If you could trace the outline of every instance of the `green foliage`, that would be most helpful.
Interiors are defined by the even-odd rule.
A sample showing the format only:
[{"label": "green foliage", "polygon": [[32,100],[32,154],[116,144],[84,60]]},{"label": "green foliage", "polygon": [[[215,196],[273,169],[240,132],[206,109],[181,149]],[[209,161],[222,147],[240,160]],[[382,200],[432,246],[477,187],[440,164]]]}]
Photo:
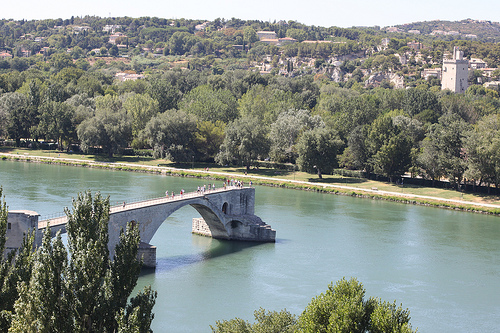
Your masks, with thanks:
[{"label": "green foliage", "polygon": [[141,133],[141,138],[146,141],[153,150],[155,158],[167,158],[176,161],[192,161],[192,157],[194,152],[194,144],[196,129],[196,118],[192,115],[182,111],[170,110],[150,119]]},{"label": "green foliage", "polygon": [[235,318],[227,321],[217,321],[215,327],[211,326],[212,332],[217,333],[233,332],[244,333],[285,332],[315,333],[346,332],[357,333],[370,332],[385,333],[389,332],[398,333],[406,333],[417,332],[411,329],[409,311],[403,309],[395,303],[390,303],[371,297],[365,301],[365,290],[362,284],[352,277],[349,281],[344,278],[335,284],[331,283],[325,292],[313,298],[297,320],[294,315],[285,310],[279,311],[267,311],[262,308],[254,312],[256,322],[252,324],[239,318]]},{"label": "green foliage", "polygon": [[260,158],[263,159],[268,154],[269,148],[267,137],[267,130],[256,117],[248,117],[239,118],[227,125],[224,141],[216,158],[216,162],[222,165],[229,163],[234,163],[246,166],[248,171],[252,162]]},{"label": "green foliage", "polygon": [[[52,241],[49,226],[44,233],[41,246],[33,252],[34,235],[26,237],[14,262],[13,255],[1,261],[0,272],[0,327],[2,331],[19,332],[129,332],[134,329],[138,332],[151,332],[150,327],[153,316],[152,311],[156,298],[156,293],[149,287],[126,303],[138,279],[141,263],[137,258],[138,247],[140,240],[138,228],[129,223],[126,230],[121,232],[119,242],[115,249],[113,261],[109,259],[108,243],[109,198],[105,199],[98,193],[93,199],[90,192],[85,192],[73,201],[73,211],[66,209],[68,220],[67,228],[68,236],[69,258],[59,232]],[[5,238],[6,207],[3,201],[0,210],[0,246]]]},{"label": "green foliage", "polygon": [[212,87],[208,85],[202,85],[195,88],[185,95],[179,105],[180,109],[186,112],[196,115],[199,120],[214,122],[218,120],[227,123],[235,119],[238,115],[237,108],[237,104],[236,100],[229,90],[223,89],[212,89]]},{"label": "green foliage", "polygon": [[297,154],[298,152],[297,164],[301,170],[309,172],[317,172],[319,178],[322,178],[322,173],[331,173],[338,165],[337,155],[339,154],[340,150],[344,143],[340,138],[337,132],[326,127],[320,127],[304,132],[300,138],[297,145]]},{"label": "green foliage", "polygon": [[81,143],[82,150],[87,151],[96,146],[102,146],[104,151],[111,157],[114,153],[127,146],[132,134],[131,124],[127,112],[122,109],[121,101],[116,97],[107,95],[96,100],[97,108],[95,116],[83,121],[77,128],[78,137]]},{"label": "green foliage", "polygon": [[195,144],[197,151],[197,155],[199,156],[199,160],[206,161],[214,159],[219,150],[219,148],[223,142],[225,134],[224,132],[226,125],[221,121],[219,120],[214,123],[208,121],[204,121],[198,122],[197,127],[197,131],[195,134]]},{"label": "green foliage", "polygon": [[217,321],[215,327],[211,326],[212,332],[217,333],[289,333],[296,332],[297,326],[296,317],[285,309],[278,312],[276,311],[267,311],[262,308],[254,312],[255,323],[251,324],[241,319],[237,318],[226,321]]},{"label": "green foliage", "polygon": [[281,113],[276,121],[271,125],[270,136],[271,142],[270,155],[273,161],[280,162],[295,162],[297,155],[295,147],[300,136],[304,131],[320,127],[324,127],[324,124],[319,116],[311,116],[307,110],[297,110],[291,109]]}]

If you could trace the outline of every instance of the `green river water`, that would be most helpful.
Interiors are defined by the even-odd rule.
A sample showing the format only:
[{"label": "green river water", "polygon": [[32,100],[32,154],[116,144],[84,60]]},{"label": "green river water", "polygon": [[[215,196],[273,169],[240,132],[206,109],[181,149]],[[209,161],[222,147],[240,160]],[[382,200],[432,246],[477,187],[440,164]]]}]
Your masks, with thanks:
[{"label": "green river water", "polygon": [[[273,244],[260,244],[220,241],[191,234],[191,219],[200,216],[192,207],[184,207],[166,219],[151,242],[157,249],[157,267],[155,271],[144,272],[139,279],[137,290],[149,284],[158,292],[153,328],[154,332],[210,332],[210,326],[218,320],[239,317],[253,321],[253,311],[261,307],[270,310],[286,309],[296,314],[300,313],[314,296],[326,290],[329,283],[345,277],[356,277],[366,287],[367,295],[397,302],[410,310],[412,326],[422,332],[499,332],[500,308],[500,218],[491,216],[310,192],[257,186],[255,213],[277,230],[277,242]],[[0,161],[0,181],[10,210],[27,209],[36,211],[43,216],[60,213],[80,191],[90,189],[110,196],[112,204],[153,196],[160,196],[166,191],[193,190],[209,181],[138,173],[4,161]]]}]

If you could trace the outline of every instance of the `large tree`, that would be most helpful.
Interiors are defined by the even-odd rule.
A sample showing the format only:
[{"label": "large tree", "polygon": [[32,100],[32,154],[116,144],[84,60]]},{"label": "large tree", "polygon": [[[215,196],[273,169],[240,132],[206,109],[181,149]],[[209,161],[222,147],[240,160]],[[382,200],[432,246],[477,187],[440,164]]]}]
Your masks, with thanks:
[{"label": "large tree", "polygon": [[28,100],[25,95],[15,92],[7,93],[1,96],[0,101],[0,105],[1,113],[3,113],[8,122],[6,127],[9,137],[15,140],[17,146],[20,146],[21,139],[28,138],[30,137],[30,124],[28,104]]},{"label": "large tree", "polygon": [[[126,303],[136,284],[140,270],[141,264],[137,256],[140,238],[138,228],[129,223],[126,230],[122,232],[112,261],[109,257],[108,243],[109,199],[97,194],[93,198],[90,192],[80,194],[73,202],[73,210],[66,209],[68,238],[69,257],[58,234],[55,240],[51,240],[50,229],[44,233],[42,244],[36,251],[32,260],[33,264],[27,279],[18,279],[17,288],[20,294],[15,301],[15,311],[8,312],[12,315],[12,325],[9,331],[16,332],[115,332],[125,328],[133,328],[138,332],[150,332],[152,312],[157,293],[148,288]],[[2,319],[7,318],[2,311]]]},{"label": "large tree", "polygon": [[110,158],[116,152],[123,148],[127,147],[131,138],[131,123],[126,112],[122,110],[114,111],[111,109],[97,109],[95,116],[82,122],[77,128],[78,137],[81,143],[81,148],[85,151],[89,151],[92,147],[101,146]]},{"label": "large tree", "polygon": [[473,130],[469,132],[465,139],[466,157],[467,169],[465,174],[468,179],[472,180],[480,185],[483,181],[486,185],[493,184],[498,187],[500,180],[500,119],[498,115],[490,115],[479,121]]},{"label": "large tree", "polygon": [[233,120],[237,117],[237,104],[236,100],[229,90],[225,89],[214,89],[208,85],[201,85],[192,90],[184,96],[180,104],[180,109],[185,111],[185,112],[194,114],[201,120],[214,122],[218,120],[227,123]]},{"label": "large tree", "polygon": [[220,152],[216,155],[216,161],[222,165],[229,163],[244,165],[248,171],[252,163],[260,158],[268,157],[269,146],[267,138],[267,130],[256,117],[244,117],[239,118],[227,125],[224,141],[220,148]]},{"label": "large tree", "polygon": [[55,140],[58,144],[59,149],[63,150],[63,142],[68,141],[74,136],[75,128],[73,124],[73,120],[75,112],[73,107],[71,105],[64,103],[51,101],[47,101],[40,106],[41,114],[40,121],[38,128],[39,135],[47,139]]},{"label": "large tree", "polygon": [[337,156],[343,144],[343,142],[336,131],[325,127],[319,127],[303,133],[298,142],[297,147],[298,158],[297,159],[297,163],[300,169],[307,172],[317,172],[319,178],[322,178],[322,173],[331,173],[338,165],[338,160]]},{"label": "large tree", "polygon": [[438,123],[431,126],[427,135],[423,143],[423,150],[422,157],[419,158],[422,168],[426,175],[433,179],[442,176],[446,177],[453,185],[457,186],[461,182],[466,167],[464,145],[465,147],[465,138],[470,128],[468,124],[456,114],[445,114],[440,118]]},{"label": "large tree", "polygon": [[196,130],[196,118],[193,114],[188,114],[182,111],[170,110],[169,111],[159,114],[150,119],[141,133],[141,139],[147,142],[149,146],[153,149],[154,156],[158,158],[167,158],[176,161],[191,161],[194,151],[194,141]]},{"label": "large tree", "polygon": [[270,151],[270,155],[273,160],[279,162],[290,162],[294,163],[297,157],[295,146],[297,143],[299,137],[304,131],[324,126],[323,122],[319,116],[312,116],[308,110],[297,110],[293,109],[281,113],[276,121],[271,125],[270,136],[271,146]]},{"label": "large tree", "polygon": [[353,278],[349,280],[343,278],[335,283],[331,283],[325,292],[313,298],[298,318],[286,310],[278,311],[267,311],[262,308],[254,312],[256,322],[252,324],[240,318],[236,318],[229,320],[217,321],[215,326],[211,326],[213,333],[237,333],[288,332],[313,333],[322,332],[328,333],[339,332],[349,332],[353,333],[376,332],[410,333],[417,332],[412,329],[410,322],[409,310],[403,308],[395,303],[391,303],[372,297],[365,301],[365,290],[362,284]]}]

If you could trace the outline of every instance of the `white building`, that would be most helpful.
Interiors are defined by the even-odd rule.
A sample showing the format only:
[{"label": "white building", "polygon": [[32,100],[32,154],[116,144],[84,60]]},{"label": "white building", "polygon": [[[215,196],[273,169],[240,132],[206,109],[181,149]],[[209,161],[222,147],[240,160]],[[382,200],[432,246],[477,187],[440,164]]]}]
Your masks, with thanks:
[{"label": "white building", "polygon": [[453,59],[449,59],[445,56],[443,60],[442,78],[441,82],[442,86],[442,89],[448,89],[455,93],[464,93],[468,86],[468,60],[463,58],[463,53],[458,47],[454,47],[452,58]]},{"label": "white building", "polygon": [[470,64],[469,64],[471,69],[482,69],[487,67],[487,63],[485,62],[481,59],[475,58],[471,58],[470,60]]}]

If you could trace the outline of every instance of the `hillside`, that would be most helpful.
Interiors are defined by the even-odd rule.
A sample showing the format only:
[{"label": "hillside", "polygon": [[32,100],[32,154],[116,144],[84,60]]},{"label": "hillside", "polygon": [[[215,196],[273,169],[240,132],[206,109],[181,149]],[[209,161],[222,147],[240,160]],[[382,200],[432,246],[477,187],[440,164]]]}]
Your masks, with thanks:
[{"label": "hillside", "polygon": [[446,39],[476,39],[487,42],[496,42],[500,41],[500,23],[496,22],[480,20],[466,19],[459,21],[443,21],[439,20],[419,22],[404,24],[395,26],[404,32],[408,32],[412,30],[418,30],[423,35],[431,35],[449,37]]}]

